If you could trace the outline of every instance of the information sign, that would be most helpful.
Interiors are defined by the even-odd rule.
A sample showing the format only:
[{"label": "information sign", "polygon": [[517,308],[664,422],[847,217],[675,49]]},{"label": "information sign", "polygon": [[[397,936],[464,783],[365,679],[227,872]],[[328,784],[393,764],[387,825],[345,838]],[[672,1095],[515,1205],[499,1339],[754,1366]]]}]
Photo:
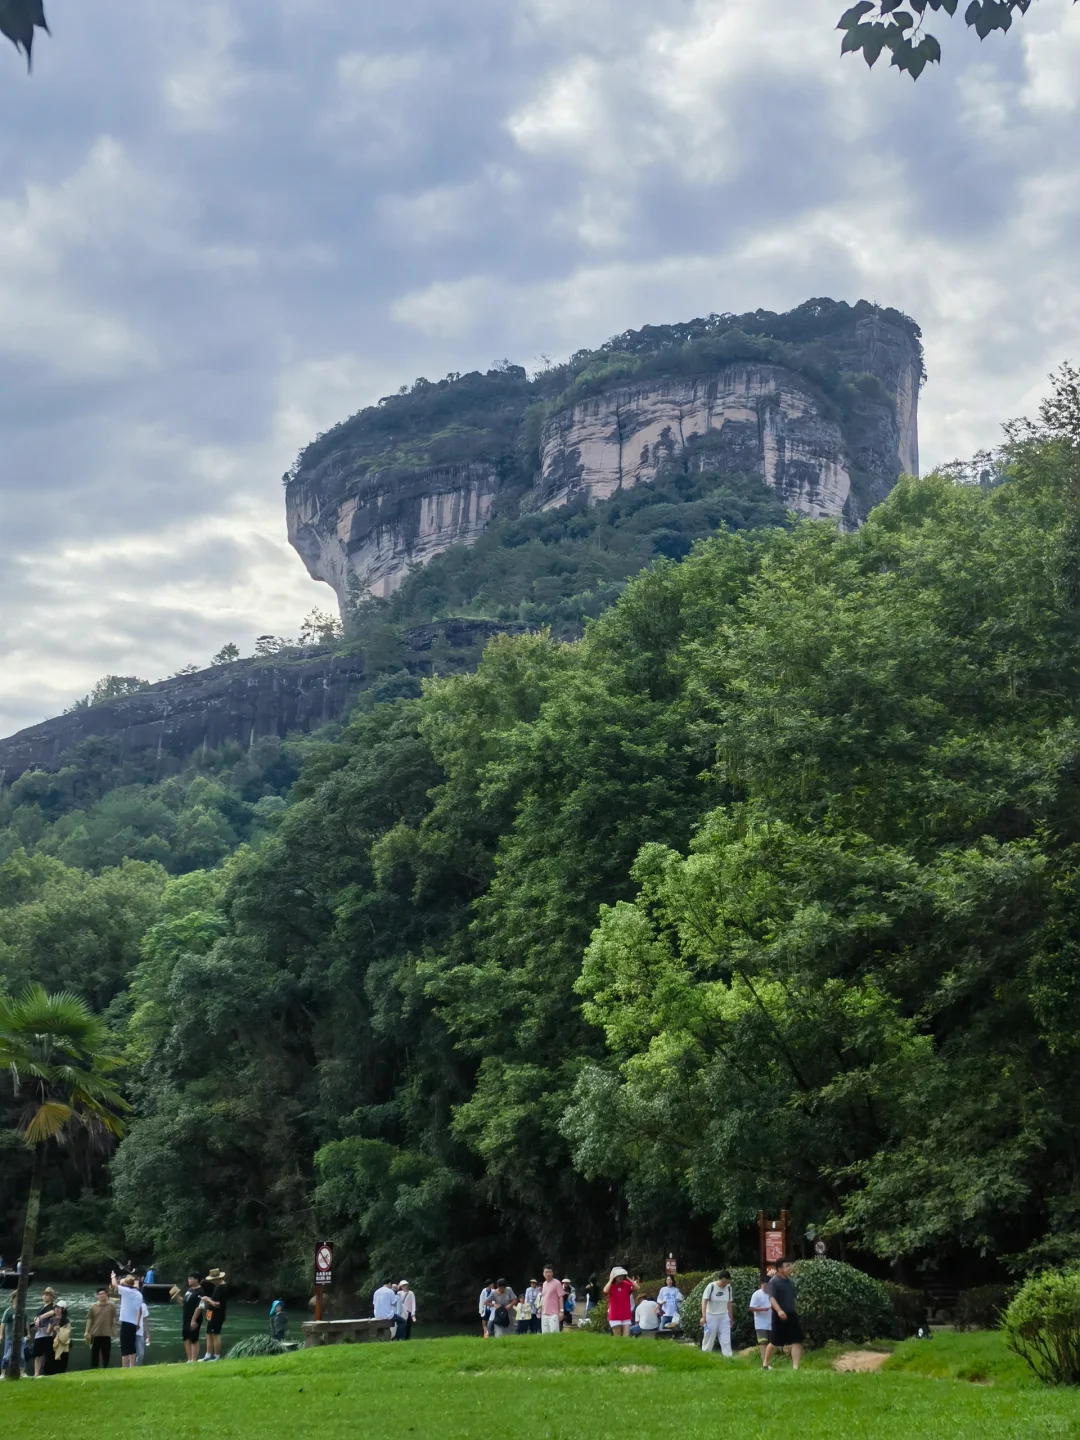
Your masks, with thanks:
[{"label": "information sign", "polygon": [[677,1264],[674,1256],[669,1254],[665,1262],[665,1273],[670,1276],[674,1276],[677,1272]]},{"label": "information sign", "polygon": [[819,1257],[824,1257],[827,1252],[827,1245],[824,1239],[817,1239],[814,1243],[814,1247],[815,1255]]}]

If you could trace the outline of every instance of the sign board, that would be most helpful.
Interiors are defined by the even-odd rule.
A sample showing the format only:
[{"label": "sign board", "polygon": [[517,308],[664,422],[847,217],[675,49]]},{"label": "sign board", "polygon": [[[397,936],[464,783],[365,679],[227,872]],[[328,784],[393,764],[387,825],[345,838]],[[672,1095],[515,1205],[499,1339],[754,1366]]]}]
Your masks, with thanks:
[{"label": "sign board", "polygon": [[763,1269],[770,1264],[774,1266],[787,1254],[790,1217],[786,1209],[781,1211],[777,1219],[767,1219],[765,1211],[758,1211],[758,1218],[760,1250],[760,1262]]},{"label": "sign board", "polygon": [[669,1255],[665,1263],[665,1273],[670,1276],[674,1276],[677,1272],[677,1265],[674,1255]]},{"label": "sign board", "polygon": [[333,1249],[329,1243],[323,1242],[318,1245],[315,1254],[315,1284],[319,1286],[330,1285],[332,1281]]},{"label": "sign board", "polygon": [[819,1257],[824,1257],[827,1252],[827,1245],[824,1239],[817,1239],[814,1243],[814,1247],[815,1255]]},{"label": "sign board", "polygon": [[783,1229],[767,1229],[764,1234],[764,1257],[767,1264],[777,1264],[783,1257],[785,1252],[784,1235]]}]

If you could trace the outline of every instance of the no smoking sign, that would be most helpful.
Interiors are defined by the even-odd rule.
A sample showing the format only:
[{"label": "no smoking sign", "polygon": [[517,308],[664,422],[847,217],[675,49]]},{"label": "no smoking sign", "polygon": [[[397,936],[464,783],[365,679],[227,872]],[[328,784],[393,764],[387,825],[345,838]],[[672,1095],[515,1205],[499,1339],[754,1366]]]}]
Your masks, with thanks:
[{"label": "no smoking sign", "polygon": [[331,1284],[333,1261],[333,1247],[324,1241],[317,1247],[315,1255],[315,1285],[327,1285]]}]

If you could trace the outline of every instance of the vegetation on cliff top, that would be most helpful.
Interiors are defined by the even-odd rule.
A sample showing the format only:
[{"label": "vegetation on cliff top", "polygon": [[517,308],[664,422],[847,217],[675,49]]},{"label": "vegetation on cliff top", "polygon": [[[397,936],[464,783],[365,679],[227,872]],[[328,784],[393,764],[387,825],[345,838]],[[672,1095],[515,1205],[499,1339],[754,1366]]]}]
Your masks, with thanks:
[{"label": "vegetation on cliff top", "polygon": [[529,379],[522,367],[505,362],[485,373],[453,374],[435,382],[422,377],[321,434],[301,452],[284,482],[313,480],[324,491],[347,488],[372,472],[407,467],[484,463],[497,465],[505,482],[523,487],[531,482],[538,463],[537,445],[544,420],[576,400],[622,380],[672,373],[697,374],[737,360],[779,364],[803,376],[819,391],[826,409],[846,424],[861,407],[891,403],[880,386],[875,391],[857,383],[862,371],[854,326],[872,318],[907,335],[921,364],[920,328],[898,311],[861,300],[854,305],[819,297],[782,314],[759,309],[745,314],[714,314],[679,324],[651,325],[613,337],[595,350],[579,350],[564,363],[548,366]]}]

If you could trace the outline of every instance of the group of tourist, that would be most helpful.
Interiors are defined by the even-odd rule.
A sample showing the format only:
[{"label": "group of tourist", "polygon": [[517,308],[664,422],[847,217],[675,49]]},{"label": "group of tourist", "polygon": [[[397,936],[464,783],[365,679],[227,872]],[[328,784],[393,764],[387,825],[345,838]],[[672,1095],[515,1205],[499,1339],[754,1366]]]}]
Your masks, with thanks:
[{"label": "group of tourist", "polygon": [[416,1296],[407,1279],[396,1283],[385,1281],[373,1294],[373,1315],[375,1319],[391,1322],[391,1340],[407,1340],[411,1338],[412,1327],[416,1320]]},{"label": "group of tourist", "polygon": [[[143,1293],[143,1285],[154,1283],[152,1270],[143,1275],[133,1271],[120,1278],[114,1270],[109,1287],[101,1286],[87,1311],[83,1338],[90,1348],[90,1368],[109,1368],[114,1342],[118,1341],[122,1368],[130,1368],[142,1363],[150,1340],[150,1312]],[[196,1273],[189,1275],[185,1292],[171,1286],[170,1298],[182,1307],[181,1328],[188,1363],[199,1360],[200,1335],[205,1321],[206,1329],[204,1362],[220,1359],[222,1328],[226,1319],[228,1300],[225,1272],[215,1268],[202,1281]],[[67,1372],[70,1356],[72,1329],[68,1304],[49,1286],[43,1291],[41,1307],[24,1321],[23,1367],[27,1376],[39,1377]],[[6,1370],[15,1341],[15,1293],[0,1319],[1,1370]],[[271,1313],[271,1330],[278,1317]]]},{"label": "group of tourist", "polygon": [[[498,1338],[512,1334],[553,1334],[574,1324],[577,1297],[570,1279],[557,1280],[553,1267],[546,1266],[542,1283],[532,1279],[520,1297],[505,1278],[487,1282],[479,1294],[479,1315],[483,1338]],[[680,1330],[684,1297],[673,1275],[654,1292],[643,1290],[639,1277],[631,1276],[624,1266],[614,1265],[601,1293],[593,1277],[586,1286],[586,1316],[591,1312],[600,1293],[607,1298],[609,1330],[616,1335],[658,1337],[662,1332]],[[790,1260],[784,1259],[768,1267],[749,1303],[763,1368],[767,1371],[779,1350],[790,1354],[793,1369],[800,1369],[803,1341]],[[731,1274],[721,1269],[703,1289],[701,1301],[702,1350],[709,1354],[718,1343],[723,1356],[731,1358],[734,1316]]]}]

